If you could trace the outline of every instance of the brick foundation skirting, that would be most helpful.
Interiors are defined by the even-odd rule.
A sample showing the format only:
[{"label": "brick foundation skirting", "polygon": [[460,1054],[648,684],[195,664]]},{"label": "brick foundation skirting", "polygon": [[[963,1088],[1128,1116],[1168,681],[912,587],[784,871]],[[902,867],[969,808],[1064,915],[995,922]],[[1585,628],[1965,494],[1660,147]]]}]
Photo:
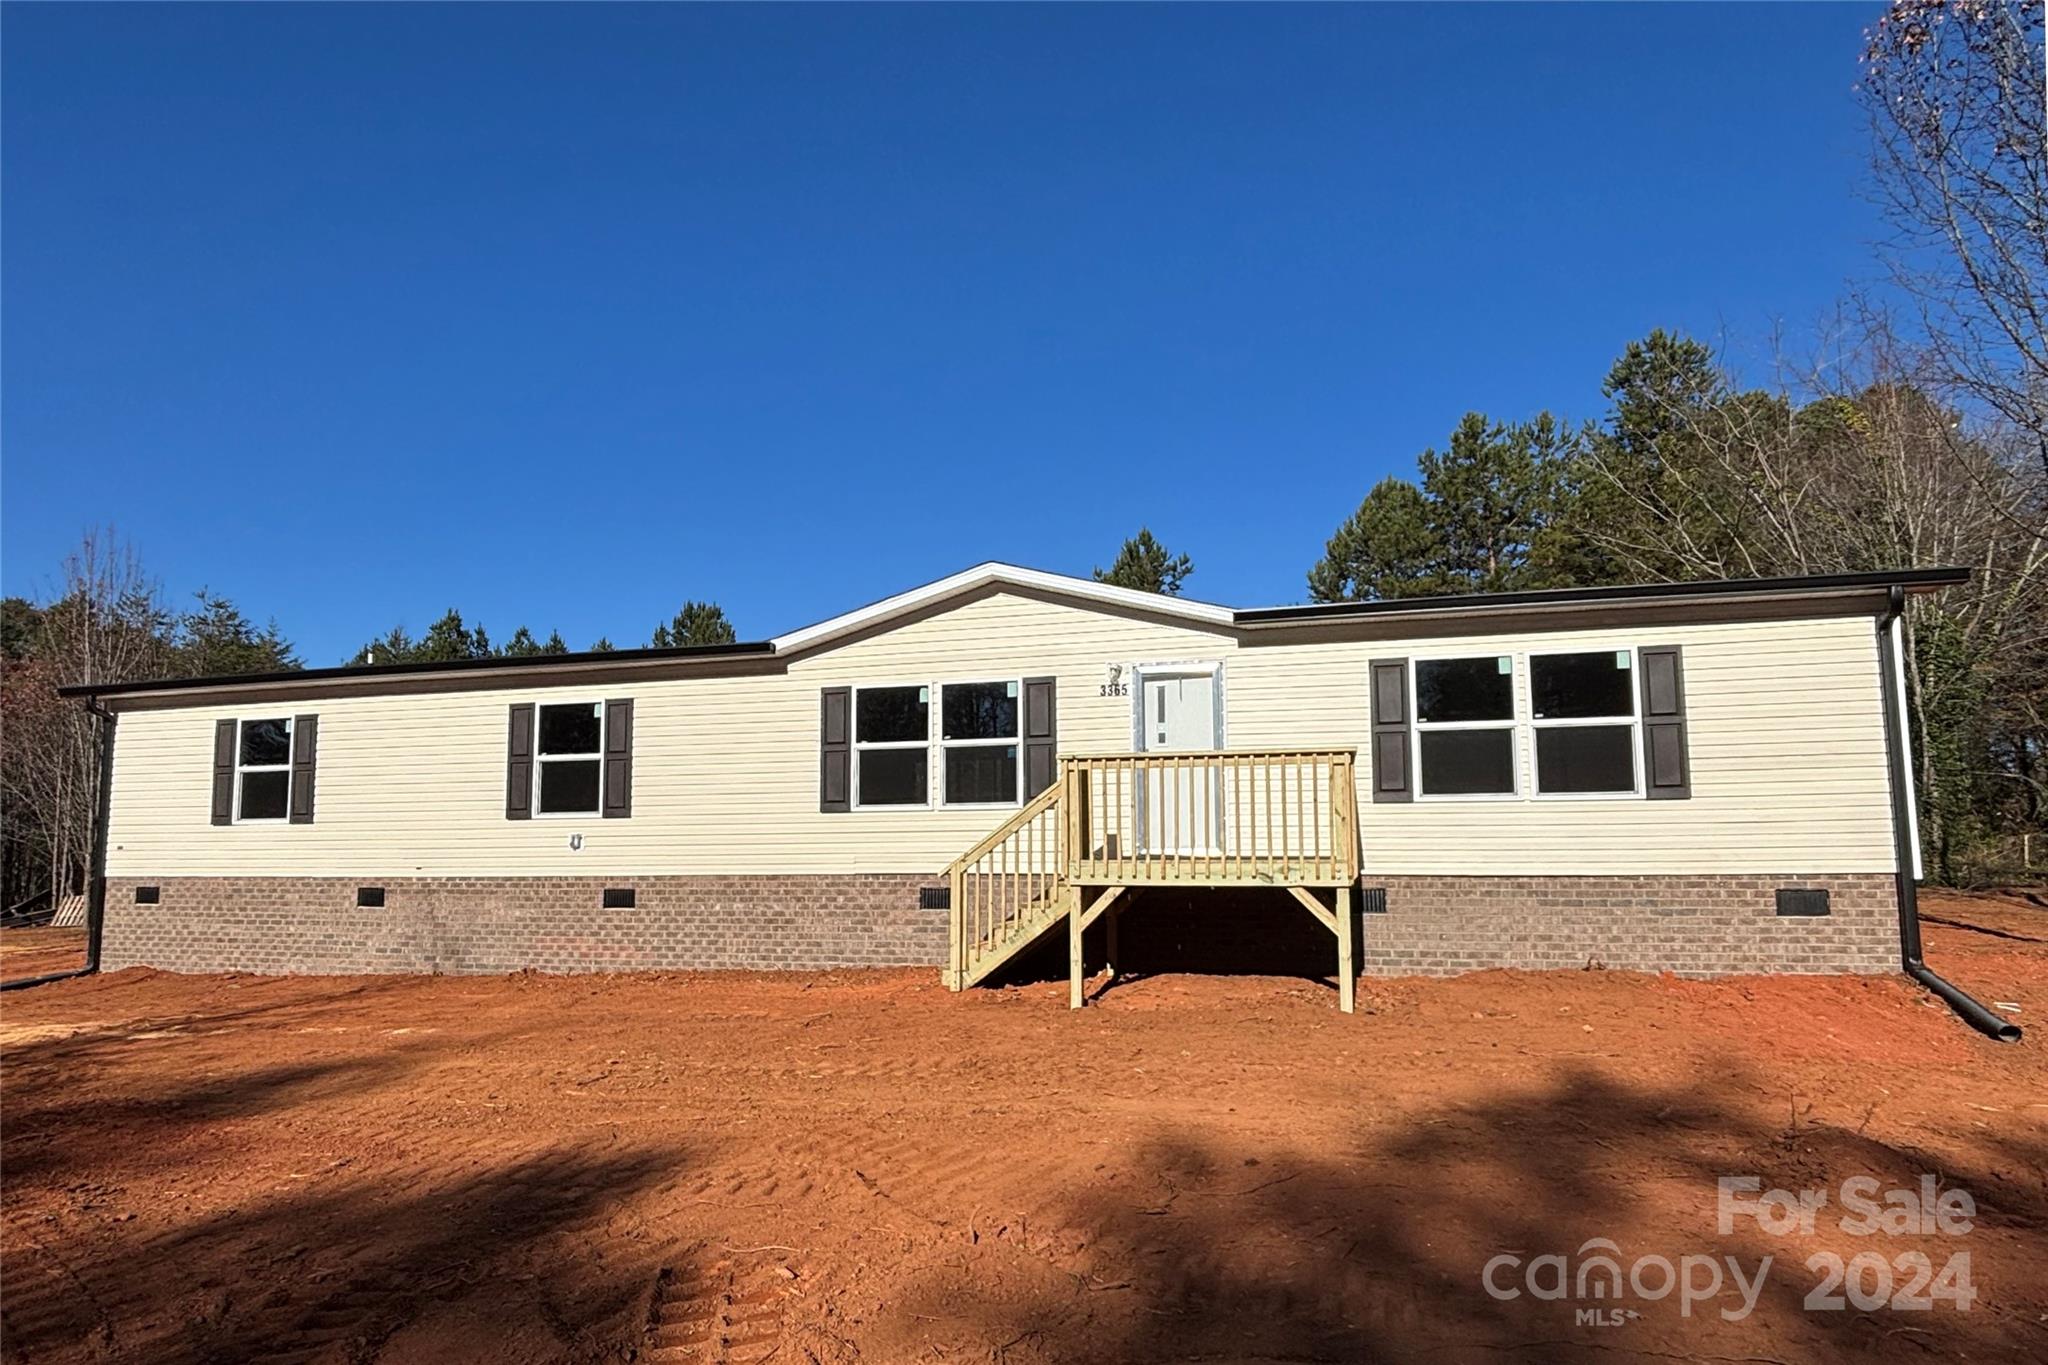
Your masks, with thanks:
[{"label": "brick foundation skirting", "polygon": [[[948,951],[948,912],[919,909],[919,889],[936,881],[913,873],[807,876],[508,877],[494,878],[109,878],[101,963],[106,970],[145,965],[186,972],[482,974],[525,970],[572,972],[739,968],[780,969],[940,964]],[[599,908],[606,887],[633,887],[634,909]],[[380,909],[356,908],[358,885],[382,886],[386,902]],[[137,885],[158,886],[159,904],[135,904]]]},{"label": "brick foundation skirting", "polygon": [[[1581,968],[1588,965],[1704,976],[1740,973],[1854,973],[1896,971],[1901,963],[1895,879],[1888,873],[1803,876],[1798,874],[1629,877],[1365,877],[1362,885],[1386,889],[1386,913],[1360,915],[1363,971],[1375,975],[1445,975],[1483,968]],[[1783,887],[1827,889],[1832,895],[1829,915],[1785,918],[1777,913],[1776,891]]]},{"label": "brick foundation skirting", "polygon": [[[914,873],[799,876],[403,878],[110,878],[103,944],[105,968],[147,965],[188,972],[341,973],[495,973],[531,968],[555,972],[744,968],[777,969],[940,964],[947,955],[948,913],[919,908],[919,890],[940,880]],[[1685,974],[1886,972],[1899,967],[1895,883],[1889,874],[1592,877],[1372,876],[1361,885],[1385,891],[1385,913],[1359,913],[1359,966],[1366,975],[1444,975],[1495,967],[1574,969],[1590,965]],[[1152,890],[1138,891],[1121,921],[1122,951],[1129,970],[1276,971],[1326,975],[1335,968],[1332,938],[1285,892]],[[1786,886],[1829,890],[1831,913],[1813,917],[1777,915],[1776,892]],[[605,887],[633,887],[634,909],[600,909]],[[356,908],[356,887],[382,886],[383,908]],[[136,885],[157,886],[159,903],[135,904]],[[1064,973],[1064,936],[1051,946]]]}]

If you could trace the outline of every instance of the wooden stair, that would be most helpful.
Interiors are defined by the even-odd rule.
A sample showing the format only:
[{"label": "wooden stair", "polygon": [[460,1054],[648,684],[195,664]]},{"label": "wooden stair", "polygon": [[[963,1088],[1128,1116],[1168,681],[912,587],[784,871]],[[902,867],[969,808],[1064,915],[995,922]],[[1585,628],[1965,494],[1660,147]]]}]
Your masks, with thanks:
[{"label": "wooden stair", "polygon": [[1070,907],[1062,847],[1064,816],[1061,804],[1064,784],[1056,781],[946,869],[951,897],[952,951],[945,984],[958,991],[981,981],[1065,921]]},{"label": "wooden stair", "polygon": [[1064,924],[1068,931],[1071,1000],[1082,1003],[1081,935],[1106,914],[1111,972],[1116,971],[1118,903],[1135,887],[1285,887],[1336,939],[1342,1009],[1352,1009],[1355,979],[1351,906],[1359,865],[1354,751],[1340,748],[1064,755],[1056,780],[948,867],[952,943],[943,981],[956,991],[979,983]]}]

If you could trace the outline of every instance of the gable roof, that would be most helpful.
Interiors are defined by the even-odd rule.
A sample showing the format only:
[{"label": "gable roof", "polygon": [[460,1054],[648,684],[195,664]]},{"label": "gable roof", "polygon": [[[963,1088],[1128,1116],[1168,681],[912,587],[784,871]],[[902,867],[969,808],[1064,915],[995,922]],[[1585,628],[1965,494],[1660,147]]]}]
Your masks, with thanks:
[{"label": "gable roof", "polygon": [[779,655],[817,646],[918,611],[957,596],[989,588],[1014,588],[1035,591],[1218,627],[1232,627],[1238,614],[1231,608],[991,561],[773,638],[771,644]]},{"label": "gable roof", "polygon": [[79,684],[59,688],[60,695],[79,697],[168,696],[167,704],[230,700],[257,690],[274,697],[346,692],[389,685],[418,689],[560,683],[581,676],[609,679],[645,675],[779,671],[782,658],[883,626],[968,594],[1006,588],[1230,631],[1246,639],[1277,628],[1333,627],[1362,618],[1480,616],[1613,605],[1764,601],[1866,597],[1891,590],[1926,592],[1968,581],[1969,569],[1936,568],[1860,573],[1456,595],[1241,609],[1157,594],[996,562],[986,563],[766,640],[718,645],[505,658],[334,667],[218,677]]}]

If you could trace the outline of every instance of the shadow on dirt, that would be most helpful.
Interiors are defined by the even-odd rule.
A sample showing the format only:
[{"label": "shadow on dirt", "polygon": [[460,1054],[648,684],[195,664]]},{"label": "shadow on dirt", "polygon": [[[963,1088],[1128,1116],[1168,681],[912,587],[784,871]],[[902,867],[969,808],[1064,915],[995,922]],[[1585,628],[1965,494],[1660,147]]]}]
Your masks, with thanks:
[{"label": "shadow on dirt", "polygon": [[[1725,1074],[1682,1089],[1633,1089],[1583,1069],[1541,1089],[1416,1114],[1392,1133],[1310,1162],[1221,1148],[1192,1130],[1163,1138],[1131,1156],[1117,1178],[1074,1191],[1061,1210],[1072,1243],[1012,1241],[1005,1250],[1055,1262],[1063,1287],[1020,1294],[997,1262],[934,1276],[901,1304],[904,1315],[950,1316],[957,1334],[938,1338],[958,1358],[1043,1362],[1467,1360],[1685,1359],[1808,1360],[2043,1358],[2042,1273],[2048,1266],[2048,1216],[2035,1146],[1993,1139],[1994,1163],[1973,1168],[1796,1117],[1773,1124],[1743,1078]],[[1719,1176],[1757,1175],[1764,1189],[1837,1188],[1849,1176],[1874,1176],[1884,1189],[1915,1187],[1923,1171],[1972,1192],[1981,1214],[1969,1236],[1852,1237],[1840,1231],[1841,1209],[1821,1215],[1814,1239],[1772,1237],[1744,1218],[1725,1236],[1716,1227]],[[1805,1298],[1821,1277],[1805,1263],[1818,1250],[1927,1254],[1937,1269],[1957,1250],[1971,1251],[1979,1300],[1971,1311],[1808,1311]],[[1680,1293],[1594,1296],[1576,1289],[1582,1261],[1604,1252],[1627,1271],[1642,1257],[1701,1257],[1694,1284],[1707,1287],[1706,1257],[1718,1261],[1722,1290],[1682,1311]],[[1524,1275],[1546,1253],[1566,1258],[1567,1296],[1539,1299]],[[1747,1315],[1728,1257],[1753,1281],[1765,1256],[1773,1258]],[[1496,1267],[1497,1298],[1482,1280],[1489,1260],[1505,1253],[1519,1259]],[[1653,1265],[1644,1278],[1652,1291],[1664,1282]]]},{"label": "shadow on dirt", "polygon": [[408,1174],[403,1182],[329,1175],[320,1191],[292,1194],[181,1225],[173,1232],[85,1257],[62,1228],[14,1228],[4,1333],[7,1359],[31,1361],[89,1344],[107,1358],[156,1362],[269,1360],[352,1361],[386,1358],[575,1359],[604,1354],[646,1320],[654,1269],[601,1254],[597,1234],[623,1203],[678,1175],[685,1164],[679,1151],[600,1152],[569,1146],[458,1175],[449,1162]]}]

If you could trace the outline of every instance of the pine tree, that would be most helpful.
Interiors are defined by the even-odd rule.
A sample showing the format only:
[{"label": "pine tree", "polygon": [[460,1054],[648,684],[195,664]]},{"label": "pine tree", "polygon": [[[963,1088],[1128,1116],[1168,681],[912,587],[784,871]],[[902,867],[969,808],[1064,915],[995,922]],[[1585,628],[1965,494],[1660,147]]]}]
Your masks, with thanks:
[{"label": "pine tree", "polygon": [[1092,574],[1096,581],[1141,591],[1177,596],[1194,567],[1189,555],[1171,555],[1146,527],[1141,529],[1136,536],[1126,540],[1112,565],[1107,570],[1097,567]]},{"label": "pine tree", "polygon": [[1441,542],[1422,491],[1408,480],[1391,475],[1373,487],[1359,507],[1328,541],[1323,559],[1310,571],[1308,583],[1311,599],[1320,602],[1381,599],[1425,595],[1442,590],[1437,567],[1442,557]]},{"label": "pine tree", "polygon": [[511,658],[521,658],[537,656],[544,652],[542,646],[534,638],[528,627],[522,624],[499,650],[501,656]]},{"label": "pine tree", "polygon": [[176,648],[181,672],[194,676],[221,676],[294,670],[301,666],[290,643],[283,638],[274,620],[257,630],[231,600],[201,588],[195,595],[199,606],[179,618]]},{"label": "pine tree", "polygon": [[720,607],[714,603],[687,600],[670,622],[656,627],[649,647],[664,648],[727,644],[736,642],[736,632]]}]

